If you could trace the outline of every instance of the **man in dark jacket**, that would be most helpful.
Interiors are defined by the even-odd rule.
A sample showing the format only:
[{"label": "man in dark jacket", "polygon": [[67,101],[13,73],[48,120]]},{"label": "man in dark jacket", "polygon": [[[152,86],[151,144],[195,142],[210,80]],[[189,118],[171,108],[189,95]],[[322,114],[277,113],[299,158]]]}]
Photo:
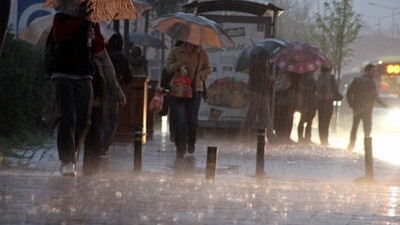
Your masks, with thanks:
[{"label": "man in dark jacket", "polygon": [[350,137],[350,142],[347,148],[348,150],[352,150],[355,146],[356,136],[357,131],[360,120],[363,120],[364,134],[365,137],[370,137],[372,126],[372,112],[375,102],[377,102],[386,108],[386,104],[380,99],[377,91],[376,84],[374,78],[377,70],[376,66],[372,64],[367,64],[364,69],[364,74],[355,78],[351,83],[348,89],[346,96],[349,105],[353,110],[353,122]]},{"label": "man in dark jacket", "polygon": [[76,176],[76,165],[79,146],[85,137],[91,122],[91,112],[93,96],[92,83],[92,76],[95,67],[92,58],[92,54],[96,54],[105,50],[105,41],[101,34],[99,25],[80,18],[61,13],[57,13],[54,18],[52,32],[51,34],[59,48],[60,56],[56,61],[52,71],[51,80],[55,83],[57,110],[59,114],[59,123],[57,139],[57,145],[59,156],[61,163],[60,171],[63,176]]}]

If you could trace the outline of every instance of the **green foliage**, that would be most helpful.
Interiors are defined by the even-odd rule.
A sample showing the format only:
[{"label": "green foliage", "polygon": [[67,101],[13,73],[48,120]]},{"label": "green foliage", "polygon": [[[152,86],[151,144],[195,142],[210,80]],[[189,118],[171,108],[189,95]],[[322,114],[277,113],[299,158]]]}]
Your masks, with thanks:
[{"label": "green foliage", "polygon": [[304,41],[308,41],[307,38],[311,30],[314,25],[312,20],[311,15],[312,4],[316,4],[312,1],[285,0],[271,0],[272,3],[279,7],[284,9],[284,12],[279,16],[278,21],[278,37],[284,39],[288,41],[293,41],[297,40]]},{"label": "green foliage", "polygon": [[185,0],[155,0],[151,1],[153,5],[153,10],[155,11],[158,16],[170,13],[181,11],[181,6],[187,3],[187,1]]},{"label": "green foliage", "polygon": [[311,34],[313,40],[315,40],[316,44],[324,50],[335,65],[335,69],[340,74],[341,67],[346,58],[348,59],[353,56],[353,50],[349,47],[357,38],[362,25],[359,17],[353,10],[353,0],[332,0],[323,4],[323,12],[319,9],[315,16],[316,18],[316,28]]},{"label": "green foliage", "polygon": [[42,60],[43,49],[29,44],[16,38],[15,35],[9,33],[8,32],[0,61],[0,137],[10,138],[15,136],[23,138],[30,133],[36,133],[44,128],[42,118],[46,117],[48,113],[50,104],[53,97],[53,86],[45,72]]}]

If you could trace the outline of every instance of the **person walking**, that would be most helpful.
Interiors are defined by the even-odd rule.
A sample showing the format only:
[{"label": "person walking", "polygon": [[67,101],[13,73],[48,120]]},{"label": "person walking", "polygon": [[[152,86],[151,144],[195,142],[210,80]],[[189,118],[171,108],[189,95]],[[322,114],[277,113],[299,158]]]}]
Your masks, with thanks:
[{"label": "person walking", "polygon": [[277,136],[280,143],[289,144],[296,144],[290,137],[293,126],[293,120],[294,114],[299,105],[299,100],[300,82],[305,74],[296,73],[287,71],[280,71],[278,74],[277,81],[275,85],[275,93],[274,128]]},{"label": "person walking", "polygon": [[347,150],[351,150],[355,148],[356,137],[358,126],[361,120],[363,121],[364,137],[370,137],[371,132],[372,128],[372,112],[375,101],[384,107],[387,107],[386,103],[381,100],[378,93],[374,77],[377,71],[377,67],[373,64],[369,64],[365,66],[363,75],[357,77],[351,82],[347,91],[346,96],[348,102],[353,111],[353,121],[350,136],[350,141],[347,147]]},{"label": "person walking", "polygon": [[57,140],[57,147],[61,163],[60,172],[63,176],[76,176],[76,164],[78,159],[79,147],[85,138],[91,122],[91,113],[93,96],[92,83],[92,78],[95,68],[92,55],[104,51],[105,47],[105,42],[100,30],[99,24],[88,21],[84,19],[58,12],[54,17],[51,35],[58,47],[59,55],[55,63],[51,72],[51,79],[55,85],[57,110],[59,114],[59,122]]},{"label": "person walking", "polygon": [[[270,101],[272,93],[272,86],[275,81],[275,77],[268,74],[269,67],[267,62],[265,61],[253,67],[250,67],[249,72],[249,78],[247,88],[247,94],[249,98],[249,104],[247,112],[242,128],[242,136],[248,137],[249,134],[258,115],[259,123],[259,127],[267,130],[267,138],[270,143],[275,143],[277,138],[273,130],[273,127],[271,113],[271,103]],[[258,55],[257,57],[262,57],[262,55]],[[256,58],[252,59],[256,61]]]},{"label": "person walking", "polygon": [[168,73],[172,73],[179,72],[183,66],[187,68],[187,75],[190,77],[192,85],[192,98],[185,98],[169,97],[170,108],[171,106],[173,108],[175,132],[175,144],[177,148],[177,158],[183,158],[186,152],[193,153],[195,150],[195,146],[198,127],[198,115],[203,88],[203,82],[211,75],[212,69],[210,66],[209,58],[206,51],[199,46],[198,46],[185,42],[179,46],[174,48],[168,56],[165,67]]},{"label": "person walking", "polygon": [[[312,144],[311,138],[312,134],[312,125],[316,112],[316,81],[314,76],[314,72],[311,72],[304,75],[304,79],[301,81],[300,98],[300,105],[299,110],[301,114],[300,120],[297,128],[298,134],[298,143]],[[304,130],[304,125],[305,127],[305,133]]]},{"label": "person walking", "polygon": [[147,62],[146,58],[142,55],[142,51],[140,47],[138,46],[133,46],[131,49],[130,57],[129,59],[133,76],[147,76]]},{"label": "person walking", "polygon": [[335,79],[333,74],[331,74],[332,66],[330,62],[326,61],[321,67],[321,72],[318,77],[316,82],[316,86],[317,94],[316,92],[317,100],[318,122],[318,127],[319,137],[321,145],[325,146],[329,146],[329,131],[330,123],[333,112],[333,102],[336,100],[341,100],[342,96],[338,90],[338,86]]},{"label": "person walking", "polygon": [[120,83],[127,84],[131,82],[133,78],[131,72],[129,68],[129,64],[122,52],[123,43],[123,39],[121,33],[116,33],[108,39],[107,47],[107,51],[110,57],[113,66],[115,70],[115,76],[116,82],[107,82],[111,85],[107,85],[106,112],[107,116],[102,133],[102,148],[100,156],[102,158],[106,158],[110,156],[109,149],[113,139],[116,129],[118,122],[118,104],[121,104],[123,107],[126,103],[126,98],[122,90],[119,85]]}]

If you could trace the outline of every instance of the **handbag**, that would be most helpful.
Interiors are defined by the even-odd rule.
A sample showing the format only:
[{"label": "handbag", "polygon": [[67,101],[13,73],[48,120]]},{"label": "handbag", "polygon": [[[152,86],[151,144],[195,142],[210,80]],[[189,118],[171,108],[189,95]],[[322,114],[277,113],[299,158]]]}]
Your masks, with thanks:
[{"label": "handbag", "polygon": [[159,112],[161,111],[164,99],[163,98],[163,90],[161,89],[157,89],[157,90],[154,97],[153,98],[150,103],[148,109],[151,112]]},{"label": "handbag", "polygon": [[338,91],[338,88],[336,84],[335,78],[332,75],[331,81],[332,85],[332,89],[334,93],[334,101],[341,101],[343,99],[343,95]]},{"label": "handbag", "polygon": [[192,98],[193,94],[192,93],[192,82],[191,77],[187,75],[187,71],[184,67],[178,72],[176,72],[172,79],[170,83],[170,96],[178,98]]}]

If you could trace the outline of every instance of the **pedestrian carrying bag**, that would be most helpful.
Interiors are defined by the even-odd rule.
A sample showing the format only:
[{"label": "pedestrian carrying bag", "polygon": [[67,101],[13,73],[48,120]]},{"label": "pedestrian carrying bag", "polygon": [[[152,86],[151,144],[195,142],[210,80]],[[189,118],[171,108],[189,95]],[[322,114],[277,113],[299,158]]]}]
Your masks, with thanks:
[{"label": "pedestrian carrying bag", "polygon": [[192,81],[190,77],[191,76],[188,76],[186,67],[182,67],[180,71],[176,72],[172,79],[170,83],[170,96],[178,98],[192,98]]}]

